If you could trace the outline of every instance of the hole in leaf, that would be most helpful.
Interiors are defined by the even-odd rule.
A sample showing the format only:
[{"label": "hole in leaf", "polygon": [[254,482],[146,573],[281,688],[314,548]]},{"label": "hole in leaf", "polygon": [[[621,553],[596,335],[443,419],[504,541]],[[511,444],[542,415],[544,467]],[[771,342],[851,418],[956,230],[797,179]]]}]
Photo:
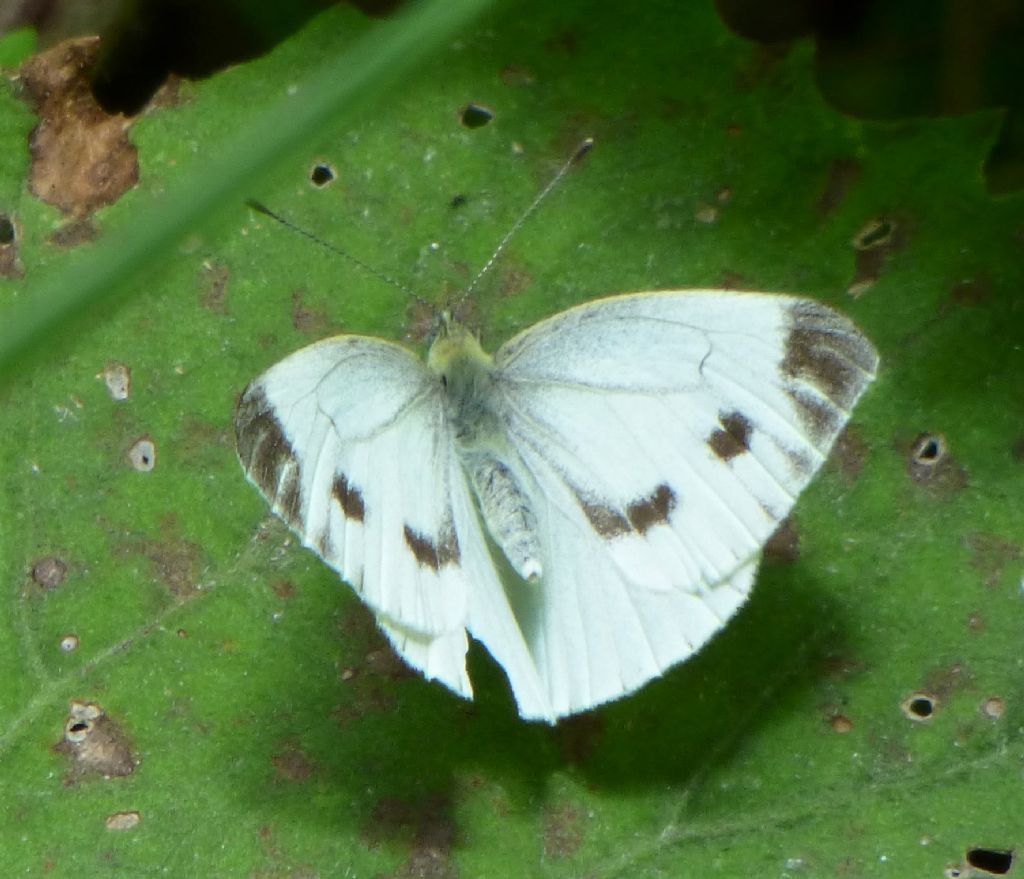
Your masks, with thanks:
[{"label": "hole in leaf", "polygon": [[907,718],[919,723],[929,720],[935,712],[938,706],[938,701],[934,696],[924,693],[914,693],[901,703],[901,709]]},{"label": "hole in leaf", "polygon": [[922,717],[929,717],[933,712],[934,705],[930,699],[921,697],[912,700],[909,706],[910,711],[917,716]]},{"label": "hole in leaf", "polygon": [[486,125],[492,120],[494,116],[493,112],[484,106],[473,103],[468,103],[461,111],[460,116],[462,124],[466,127],[472,129],[480,128]]},{"label": "hole in leaf", "polygon": [[15,239],[15,227],[10,217],[5,213],[0,213],[0,246],[12,244]]},{"label": "hole in leaf", "polygon": [[128,458],[131,465],[135,470],[142,472],[148,472],[153,470],[155,466],[156,450],[153,441],[147,437],[142,437],[134,443],[128,452]]},{"label": "hole in leaf", "polygon": [[454,209],[464,206],[467,202],[467,197],[462,194],[457,194],[450,200],[449,206]]},{"label": "hole in leaf", "polygon": [[913,453],[916,462],[920,464],[929,464],[938,461],[944,453],[944,439],[940,436],[924,436],[919,439],[915,446]]},{"label": "hole in leaf", "polygon": [[321,188],[333,182],[336,176],[334,170],[329,164],[323,163],[316,163],[310,171],[310,181],[316,187]]},{"label": "hole in leaf", "polygon": [[1005,875],[1010,871],[1014,860],[1014,852],[1010,850],[996,850],[984,848],[975,848],[968,850],[965,859],[967,864],[973,868],[995,875]]},{"label": "hole in leaf", "polygon": [[887,219],[873,219],[855,235],[851,243],[856,250],[866,250],[885,246],[891,243],[896,224]]},{"label": "hole in leaf", "polygon": [[917,436],[911,445],[907,463],[908,474],[916,481],[922,483],[949,481],[954,482],[957,470],[949,453],[949,448],[945,437],[941,434],[922,433]]}]

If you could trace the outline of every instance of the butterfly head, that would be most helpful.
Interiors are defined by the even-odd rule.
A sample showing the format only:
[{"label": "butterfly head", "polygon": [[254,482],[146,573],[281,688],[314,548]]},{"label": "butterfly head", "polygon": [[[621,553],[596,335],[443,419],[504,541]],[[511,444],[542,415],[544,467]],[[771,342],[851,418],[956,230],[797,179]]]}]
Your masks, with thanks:
[{"label": "butterfly head", "polygon": [[428,352],[427,365],[439,378],[451,407],[451,413],[456,422],[468,422],[478,415],[480,406],[485,398],[493,367],[493,359],[482,348],[476,336],[462,324],[446,312],[441,315],[440,328]]},{"label": "butterfly head", "polygon": [[475,334],[454,318],[450,312],[445,311],[441,314],[436,335],[429,350],[427,361],[430,369],[442,376],[454,370],[459,371],[467,367],[487,368],[491,365],[492,359],[482,348]]}]

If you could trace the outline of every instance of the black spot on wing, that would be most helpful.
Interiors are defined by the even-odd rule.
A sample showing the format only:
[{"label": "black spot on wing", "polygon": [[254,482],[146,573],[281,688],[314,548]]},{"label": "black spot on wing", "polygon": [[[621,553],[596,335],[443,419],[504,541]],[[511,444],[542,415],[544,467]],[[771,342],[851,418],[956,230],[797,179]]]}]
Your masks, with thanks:
[{"label": "black spot on wing", "polygon": [[845,413],[838,409],[826,399],[813,393],[804,388],[790,388],[790,397],[796,406],[803,427],[817,445],[821,446],[829,443],[837,435],[845,420]]},{"label": "black spot on wing", "polygon": [[444,529],[436,542],[416,531],[406,524],[403,529],[405,541],[420,566],[428,567],[437,573],[443,566],[460,564],[461,559],[457,536],[449,526]]},{"label": "black spot on wing", "polygon": [[633,529],[639,533],[644,534],[655,525],[668,522],[669,516],[676,505],[676,496],[672,488],[663,482],[647,497],[630,503],[626,509],[626,515]]},{"label": "black spot on wing", "polygon": [[646,496],[628,504],[623,512],[612,504],[584,493],[574,488],[573,490],[581,509],[596,532],[602,537],[609,540],[631,533],[644,534],[655,525],[668,522],[671,513],[677,505],[677,496],[671,487],[662,482]]},{"label": "black spot on wing", "polygon": [[845,416],[874,376],[879,361],[874,347],[847,318],[818,303],[802,300],[791,305],[788,314],[789,327],[781,369],[785,376],[792,380],[788,391],[801,413],[804,426],[818,444],[829,444],[845,420]]},{"label": "black spot on wing", "polygon": [[358,488],[351,484],[345,474],[339,473],[335,478],[332,487],[332,495],[338,502],[346,518],[363,523],[365,515],[365,506],[362,494]]},{"label": "black spot on wing", "polygon": [[620,513],[612,507],[586,498],[577,493],[577,498],[584,513],[594,529],[602,537],[606,539],[612,539],[630,532],[631,528],[629,521]]},{"label": "black spot on wing", "polygon": [[241,464],[254,483],[258,486],[270,502],[275,512],[293,526],[301,517],[300,468],[293,450],[262,389],[256,385],[250,385],[243,394],[235,415],[236,448]]},{"label": "black spot on wing", "polygon": [[724,461],[729,461],[743,453],[749,451],[749,441],[751,433],[751,423],[745,416],[735,411],[730,413],[719,415],[720,428],[716,428],[708,438],[707,443],[716,456]]}]

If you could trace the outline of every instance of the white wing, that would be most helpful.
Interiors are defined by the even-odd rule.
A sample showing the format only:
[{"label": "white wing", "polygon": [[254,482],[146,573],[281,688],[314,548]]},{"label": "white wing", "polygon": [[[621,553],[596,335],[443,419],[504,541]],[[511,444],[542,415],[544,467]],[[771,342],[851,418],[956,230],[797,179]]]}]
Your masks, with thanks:
[{"label": "white wing", "polygon": [[[446,427],[436,379],[411,353],[394,344],[358,336],[341,336],[316,343],[287,357],[251,383],[241,398],[235,420],[238,454],[249,478],[299,536],[350,584],[382,619],[402,628],[413,641],[428,642],[442,635],[465,652],[464,626],[467,613],[467,575],[461,562],[463,544],[481,544],[485,538],[471,519],[457,532],[451,500],[452,491],[464,482]],[[461,658],[456,668],[451,648],[443,665],[435,662],[430,672],[458,691],[469,691]]]},{"label": "white wing", "polygon": [[242,395],[235,418],[237,449],[246,474],[303,542],[352,585],[377,616],[378,623],[398,652],[414,667],[467,698],[473,694],[465,666],[467,621],[472,613],[480,632],[494,642],[507,642],[502,660],[522,705],[538,717],[552,714],[505,596],[445,420],[438,377],[401,346],[367,337],[341,336],[313,344],[285,358],[251,383]]},{"label": "white wing", "polygon": [[627,693],[699,649],[741,605],[751,586],[761,548],[825,458],[857,398],[872,379],[878,360],[872,347],[849,321],[818,303],[784,296],[693,291],[627,295],[594,301],[541,322],[507,343],[496,355],[498,412],[521,461],[510,462],[537,515],[544,573],[540,583],[519,583],[509,597],[522,642],[515,645],[474,629],[472,596],[469,626],[503,665],[505,652],[526,648],[542,683],[551,716],[565,716]]}]

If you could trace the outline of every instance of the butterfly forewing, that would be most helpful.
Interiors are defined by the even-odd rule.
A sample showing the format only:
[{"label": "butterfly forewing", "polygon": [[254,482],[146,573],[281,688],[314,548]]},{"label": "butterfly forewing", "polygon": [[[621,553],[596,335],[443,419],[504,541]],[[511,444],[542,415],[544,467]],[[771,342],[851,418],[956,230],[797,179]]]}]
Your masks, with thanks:
[{"label": "butterfly forewing", "polygon": [[357,336],[340,336],[304,348],[269,369],[245,390],[234,422],[240,459],[249,477],[303,541],[354,586],[371,608],[421,635],[435,636],[464,628],[467,584],[450,500],[453,463],[451,443],[445,427],[438,383],[422,362],[399,345]]}]

